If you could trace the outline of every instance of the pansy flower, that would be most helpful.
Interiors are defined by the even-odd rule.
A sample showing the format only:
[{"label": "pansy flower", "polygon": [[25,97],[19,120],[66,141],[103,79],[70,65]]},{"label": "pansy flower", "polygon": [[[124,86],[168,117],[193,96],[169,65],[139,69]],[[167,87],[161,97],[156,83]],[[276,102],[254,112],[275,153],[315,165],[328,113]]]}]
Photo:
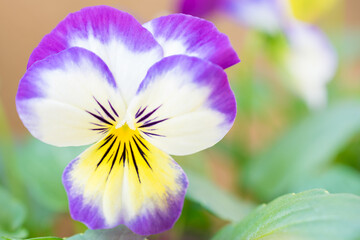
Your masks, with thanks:
[{"label": "pansy flower", "polygon": [[[294,14],[301,15],[299,11],[300,6],[313,4],[316,6],[322,6],[326,4],[334,5],[335,0],[330,1],[324,4],[323,1],[293,0],[295,1],[279,0],[213,0],[209,2],[206,0],[179,0],[179,11],[197,16],[206,16],[217,10],[224,12],[235,19],[244,26],[272,36],[283,35],[286,40],[285,52],[280,60],[281,65],[288,74],[289,78],[288,84],[295,93],[302,98],[311,109],[317,109],[323,107],[327,104],[327,90],[326,85],[335,75],[337,68],[337,56],[334,48],[329,40],[323,32],[315,26],[305,22],[298,20]],[[309,13],[308,8],[306,13]]]},{"label": "pansy flower", "polygon": [[107,6],[86,7],[78,12],[69,15],[45,36],[30,56],[27,70],[20,82],[16,100],[19,116],[32,135],[46,143],[58,146],[75,146],[93,144],[70,163],[64,171],[63,182],[68,195],[70,211],[73,218],[85,223],[90,229],[111,228],[123,223],[137,234],[146,235],[155,234],[171,228],[180,215],[188,182],[185,172],[169,155],[185,155],[194,153],[209,147],[220,141],[232,126],[236,113],[236,102],[223,69],[240,62],[226,35],[218,31],[212,23],[191,16],[176,14],[158,18],[142,25],[128,14]]}]

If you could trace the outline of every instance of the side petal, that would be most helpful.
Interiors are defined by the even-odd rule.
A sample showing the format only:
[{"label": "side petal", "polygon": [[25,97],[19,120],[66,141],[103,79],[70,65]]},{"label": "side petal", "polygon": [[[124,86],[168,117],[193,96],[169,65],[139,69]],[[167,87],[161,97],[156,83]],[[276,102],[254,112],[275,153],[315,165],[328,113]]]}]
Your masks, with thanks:
[{"label": "side petal", "polygon": [[129,107],[127,114],[127,120],[129,124],[140,131],[147,140],[167,153],[177,155],[184,155],[193,153],[209,147],[220,141],[232,126],[236,113],[236,103],[233,93],[230,88],[225,72],[218,66],[209,62],[198,58],[180,55],[165,58],[153,66],[137,91],[137,95]]},{"label": "side petal", "polygon": [[16,104],[19,115],[25,126],[35,137],[49,144],[60,146],[70,146],[90,144],[100,139],[116,121],[117,117],[121,118],[124,117],[125,105],[118,91],[116,83],[111,73],[106,65],[100,58],[90,51],[80,48],[70,48],[33,64],[27,71],[20,82],[16,98]]},{"label": "side petal", "polygon": [[130,139],[124,140],[121,135],[112,134],[88,149],[68,165],[63,175],[63,182],[69,198],[70,213],[74,219],[82,222],[92,229],[112,228],[120,224],[124,224],[137,234],[144,235],[156,234],[171,228],[180,215],[188,182],[184,172],[171,157],[151,145],[137,133]]},{"label": "side petal", "polygon": [[173,14],[171,15],[157,18],[152,20],[144,25],[153,35],[163,48],[165,56],[169,56],[179,54],[194,56],[210,61],[220,66],[225,69],[239,62],[240,61],[236,53],[232,47],[228,37],[224,34],[219,32],[212,23],[202,19],[188,15],[180,14]]},{"label": "side petal", "polygon": [[28,67],[37,61],[71,47],[81,47],[91,51],[98,55],[107,65],[114,76],[121,92],[127,101],[133,96],[137,89],[139,84],[144,78],[149,67],[162,58],[163,54],[162,49],[149,32],[129,14],[107,6],[95,6],[85,8],[69,15],[62,21],[47,35],[42,40],[37,48],[35,48],[29,59]]}]

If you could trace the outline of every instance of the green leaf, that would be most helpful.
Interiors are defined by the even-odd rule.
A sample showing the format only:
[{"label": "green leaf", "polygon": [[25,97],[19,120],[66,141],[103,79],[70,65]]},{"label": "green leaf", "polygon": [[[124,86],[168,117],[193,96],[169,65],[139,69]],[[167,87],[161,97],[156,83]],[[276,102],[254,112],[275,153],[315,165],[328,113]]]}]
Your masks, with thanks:
[{"label": "green leaf", "polygon": [[326,171],[310,178],[305,181],[299,182],[298,186],[294,186],[296,192],[304,191],[305,190],[315,188],[322,188],[327,190],[333,193],[352,193],[360,196],[360,176],[359,172],[351,167],[344,165],[335,165]]},{"label": "green leaf", "polygon": [[25,209],[21,203],[10,195],[4,188],[0,188],[0,204],[1,208],[0,215],[0,235],[12,237],[26,237],[27,231],[22,228],[26,215]]},{"label": "green leaf", "polygon": [[87,230],[85,233],[76,235],[72,237],[68,238],[65,239],[67,240],[103,240],[143,240],[146,238],[143,236],[137,235],[132,232],[127,228],[125,226],[121,225],[121,226],[111,229],[101,230]]},{"label": "green leaf", "polygon": [[52,237],[39,237],[37,238],[31,238],[26,240],[62,240],[62,238]]},{"label": "green leaf", "polygon": [[21,171],[24,182],[32,197],[52,211],[61,212],[67,211],[67,196],[62,183],[62,173],[68,163],[78,155],[81,153],[81,149],[77,148],[58,148],[43,143],[35,139],[32,138],[24,144],[20,145],[17,159],[20,171]]},{"label": "green leaf", "polygon": [[[28,240],[63,240],[62,238],[52,237],[37,237],[39,238],[35,238],[25,239]],[[0,237],[0,240],[19,240],[19,238],[14,238],[4,237]]]},{"label": "green leaf", "polygon": [[360,239],[360,197],[352,194],[330,194],[324,190],[312,190],[296,194],[289,194],[278,198],[267,205],[262,205],[240,222],[226,227],[215,236],[212,240],[253,240],[257,239],[276,240],[351,240]]},{"label": "green leaf", "polygon": [[1,152],[0,161],[0,172],[1,174],[0,179],[4,186],[8,188],[12,195],[19,199],[24,200],[25,196],[24,195],[24,187],[21,181],[20,174],[16,165],[16,161],[15,148],[9,125],[5,115],[5,111],[3,109],[1,102],[0,103],[0,154]]},{"label": "green leaf", "polygon": [[291,129],[266,151],[261,154],[251,161],[244,172],[244,182],[247,188],[253,192],[262,200],[268,201],[282,194],[294,191],[301,181],[307,181],[312,178],[307,176],[315,176],[329,167],[331,162],[339,152],[351,139],[354,135],[360,131],[360,102],[356,101],[351,101],[338,104],[311,116],[300,123]]},{"label": "green leaf", "polygon": [[243,201],[228,193],[222,190],[213,183],[204,177],[201,176],[190,170],[185,170],[189,180],[189,186],[187,192],[187,198],[198,203],[211,212],[217,216],[225,220],[234,221],[238,221],[244,217],[252,210],[254,206],[250,203]]}]

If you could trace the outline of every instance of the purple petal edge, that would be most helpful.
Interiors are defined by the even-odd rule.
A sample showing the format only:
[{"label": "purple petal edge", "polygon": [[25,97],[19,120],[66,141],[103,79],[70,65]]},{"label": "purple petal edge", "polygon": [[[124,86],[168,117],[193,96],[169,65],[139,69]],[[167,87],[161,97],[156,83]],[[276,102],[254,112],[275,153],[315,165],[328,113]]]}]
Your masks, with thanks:
[{"label": "purple petal edge", "polygon": [[16,101],[19,101],[32,98],[36,98],[45,97],[46,92],[42,91],[40,87],[36,87],[36,84],[39,80],[40,73],[43,69],[50,70],[57,69],[61,69],[69,62],[73,62],[75,63],[79,62],[81,58],[85,58],[90,61],[93,66],[99,68],[104,73],[105,79],[112,87],[116,88],[116,83],[113,76],[108,67],[97,55],[83,48],[77,47],[72,47],[54,55],[52,55],[42,60],[38,61],[29,68],[21,80],[20,79],[19,88],[16,97]]},{"label": "purple petal edge", "polygon": [[[183,206],[187,188],[188,188],[188,181],[187,177],[185,173],[177,163],[173,160],[172,160],[176,165],[178,170],[182,172],[181,176],[178,180],[180,185],[182,185],[182,190],[176,197],[172,197],[168,199],[169,211],[165,213],[158,209],[154,212],[148,212],[142,216],[140,216],[133,221],[129,223],[128,227],[134,232],[141,235],[151,235],[166,231],[172,228],[180,216],[182,211]],[[151,225],[148,224],[151,223]]]},{"label": "purple petal edge", "polygon": [[228,124],[233,124],[235,119],[237,110],[235,97],[230,87],[226,74],[222,68],[215,64],[196,57],[191,57],[184,55],[173,55],[165,58],[152,66],[149,70],[147,75],[142,83],[141,83],[137,92],[138,93],[146,89],[151,82],[156,80],[157,76],[167,72],[172,69],[180,66],[183,70],[188,72],[194,76],[192,81],[199,85],[211,86],[211,93],[208,98],[209,104],[211,108],[224,114],[226,117]]},{"label": "purple petal edge", "polygon": [[75,158],[65,169],[62,178],[63,183],[68,196],[71,217],[75,220],[82,222],[90,229],[110,229],[122,224],[126,226],[135,233],[143,236],[156,234],[171,229],[181,215],[186,192],[188,185],[188,180],[185,173],[177,163],[173,160],[172,160],[176,165],[178,170],[182,172],[182,173],[178,179],[180,185],[182,185],[181,192],[177,194],[177,196],[168,199],[169,211],[165,213],[158,209],[152,212],[148,211],[140,216],[128,222],[121,218],[119,220],[115,225],[106,225],[105,220],[102,216],[101,210],[95,206],[90,205],[85,203],[84,198],[79,194],[78,196],[74,196],[72,192],[72,182],[68,175],[72,170],[74,166],[80,158]]},{"label": "purple petal edge", "polygon": [[207,16],[217,9],[222,1],[225,1],[223,0],[181,0],[179,1],[178,2],[178,8],[179,12],[199,17],[205,17]]},{"label": "purple petal edge", "polygon": [[[70,173],[74,166],[79,160],[79,158],[77,158],[72,161],[69,164],[65,169],[62,178],[63,183],[68,196],[69,202],[69,208],[71,217],[75,220],[82,222],[90,229],[100,229],[113,228],[105,226],[105,220],[102,216],[101,211],[95,206],[90,206],[85,204],[83,198],[80,194],[77,196],[72,195],[72,183],[70,178],[69,180],[68,174]],[[86,207],[86,210],[83,209]]]},{"label": "purple petal edge", "polygon": [[150,25],[149,29],[153,34],[156,39],[165,39],[164,43],[175,40],[183,43],[186,50],[186,52],[176,54],[182,54],[194,56],[207,60],[222,67],[224,69],[234,65],[241,61],[232,46],[230,40],[226,34],[219,32],[214,24],[206,20],[189,15],[179,13],[161,17],[152,20],[145,24],[146,27]]},{"label": "purple petal edge", "polygon": [[[52,55],[70,47],[76,47],[69,44],[73,37],[88,38],[90,32],[93,32],[96,37],[102,42],[104,43],[108,41],[113,37],[119,38],[131,51],[138,52],[145,51],[158,45],[151,35],[134,17],[113,7],[102,5],[83,8],[77,12],[71,13],[56,26],[50,33],[45,36],[31,54],[27,67],[28,68],[34,63],[50,55]],[[110,31],[110,29],[116,29],[116,31]]]}]

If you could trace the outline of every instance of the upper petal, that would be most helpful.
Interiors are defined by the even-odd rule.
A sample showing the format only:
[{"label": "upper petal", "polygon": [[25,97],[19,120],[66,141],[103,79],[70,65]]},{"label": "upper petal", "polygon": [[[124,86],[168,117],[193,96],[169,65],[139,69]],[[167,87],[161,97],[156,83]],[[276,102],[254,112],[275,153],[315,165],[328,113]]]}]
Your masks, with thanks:
[{"label": "upper petal", "polygon": [[220,66],[225,69],[239,62],[240,61],[229,40],[225,34],[219,32],[213,24],[205,20],[188,15],[180,14],[172,14],[172,15],[160,17],[152,20],[143,25],[149,30],[164,49],[164,55],[167,56],[181,54],[198,57],[212,62]]},{"label": "upper petal", "polygon": [[188,182],[185,174],[173,159],[143,139],[138,132],[127,128],[114,130],[105,138],[81,154],[78,158],[71,162],[64,172],[63,181],[69,198],[70,212],[73,218],[83,222],[91,229],[112,228],[120,224],[124,224],[137,234],[144,235],[156,234],[171,228],[180,215]]},{"label": "upper petal", "polygon": [[130,104],[127,114],[127,122],[139,130],[147,140],[169,154],[182,155],[193,153],[209,147],[221,140],[224,135],[228,132],[232,125],[236,114],[236,104],[234,96],[231,90],[225,73],[222,68],[216,65],[198,58],[179,55],[165,58],[156,64],[149,70],[148,74],[140,86],[136,96]]},{"label": "upper petal", "polygon": [[126,101],[130,100],[137,89],[139,84],[144,78],[149,67],[162,58],[163,53],[161,47],[149,32],[129,14],[107,6],[96,6],[85,8],[69,15],[62,21],[47,35],[42,40],[37,48],[35,48],[29,59],[28,68],[35,62],[48,56],[59,52],[70,47],[81,47],[89,50],[95,53],[106,63],[113,75]]},{"label": "upper petal", "polygon": [[29,68],[21,80],[16,98],[17,109],[20,117],[24,124],[35,137],[47,143],[59,146],[68,146],[83,145],[91,143],[99,139],[102,135],[106,133],[108,128],[115,123],[116,118],[120,118],[124,117],[125,105],[118,91],[116,83],[111,73],[106,65],[100,58],[90,51],[78,47],[65,50],[57,54],[50,56],[43,60],[35,63]]}]

